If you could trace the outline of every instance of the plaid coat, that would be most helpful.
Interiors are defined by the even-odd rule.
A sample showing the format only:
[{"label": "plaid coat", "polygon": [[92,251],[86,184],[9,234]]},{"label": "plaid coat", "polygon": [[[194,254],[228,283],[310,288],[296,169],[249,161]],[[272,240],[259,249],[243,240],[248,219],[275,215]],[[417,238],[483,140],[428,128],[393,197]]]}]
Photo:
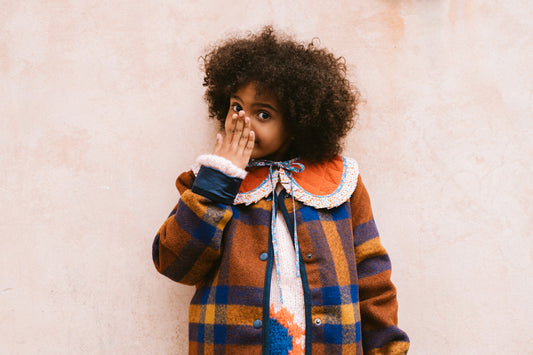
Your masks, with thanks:
[{"label": "plaid coat", "polygon": [[[268,171],[267,167],[250,169],[244,181],[227,175],[214,168],[202,166],[198,172],[189,171],[180,175],[176,183],[181,196],[178,203],[157,234],[153,246],[153,260],[158,271],[173,280],[184,284],[196,286],[196,292],[191,301],[189,311],[189,354],[268,354],[269,297],[273,258],[270,224],[273,199],[271,194],[256,201],[234,204],[235,197],[250,196],[242,193],[242,189],[257,193]],[[389,257],[381,244],[372,214],[369,196],[356,169],[352,176],[351,193],[345,201],[331,208],[317,208],[304,198],[298,198],[294,203],[289,194],[281,193],[276,200],[288,226],[292,226],[293,216],[295,212],[300,252],[300,267],[304,291],[306,322],[306,354],[404,354],[410,345],[407,335],[397,327],[397,311],[396,290],[390,279],[391,270]],[[328,165],[317,167],[314,176],[312,166],[305,165],[311,178],[308,187],[327,180],[341,185],[346,182],[347,167],[356,162],[339,156]],[[305,178],[296,186],[305,190]]]}]

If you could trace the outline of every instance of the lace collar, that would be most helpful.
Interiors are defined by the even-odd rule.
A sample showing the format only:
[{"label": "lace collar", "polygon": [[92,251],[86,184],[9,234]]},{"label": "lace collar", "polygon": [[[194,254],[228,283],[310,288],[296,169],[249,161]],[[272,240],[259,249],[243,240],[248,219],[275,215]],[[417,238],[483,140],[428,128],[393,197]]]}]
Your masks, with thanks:
[{"label": "lace collar", "polygon": [[304,167],[301,171],[290,171],[282,167],[274,166],[272,170],[272,182],[269,176],[269,166],[249,166],[245,169],[248,173],[241,185],[238,193],[234,201],[234,205],[242,204],[249,205],[267,197],[273,190],[272,183],[275,187],[279,181],[287,192],[292,194],[295,199],[304,204],[316,208],[335,208],[348,200],[356,188],[359,172],[357,163],[354,159],[338,156],[332,159],[323,163],[311,164],[297,158],[283,163],[287,166],[295,165]]}]

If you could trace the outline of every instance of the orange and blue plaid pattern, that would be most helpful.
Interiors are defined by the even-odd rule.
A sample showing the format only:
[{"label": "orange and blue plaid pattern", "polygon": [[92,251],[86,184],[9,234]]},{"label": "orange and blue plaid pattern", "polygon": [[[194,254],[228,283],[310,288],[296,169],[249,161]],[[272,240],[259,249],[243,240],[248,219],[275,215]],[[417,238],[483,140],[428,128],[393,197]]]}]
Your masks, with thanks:
[{"label": "orange and blue plaid pattern", "polygon": [[[268,330],[269,305],[267,293],[272,269],[272,252],[270,234],[272,199],[264,199],[249,206],[219,203],[195,193],[191,190],[195,177],[191,171],[178,177],[177,185],[181,195],[180,201],[160,230],[154,241],[153,256],[156,267],[162,274],[180,283],[198,287],[189,307],[189,354],[259,354],[268,348]],[[306,354],[404,354],[410,345],[407,335],[397,327],[397,313],[396,290],[390,280],[390,260],[381,243],[373,218],[367,192],[359,176],[356,190],[346,203],[331,209],[318,209],[296,202],[294,206],[290,198],[281,200],[291,220],[296,212],[306,316]]]}]

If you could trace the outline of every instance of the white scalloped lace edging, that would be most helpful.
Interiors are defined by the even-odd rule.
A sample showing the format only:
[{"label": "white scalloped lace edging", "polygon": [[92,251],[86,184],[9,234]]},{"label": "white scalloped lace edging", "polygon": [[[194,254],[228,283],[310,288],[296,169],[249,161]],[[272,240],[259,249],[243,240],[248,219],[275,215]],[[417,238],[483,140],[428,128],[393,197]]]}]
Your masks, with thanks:
[{"label": "white scalloped lace edging", "polygon": [[[273,189],[270,178],[267,176],[263,182],[258,186],[254,189],[250,191],[242,193],[238,193],[234,200],[233,204],[235,205],[244,203],[246,205],[257,202],[262,199],[266,197],[271,193]],[[275,170],[277,171],[273,171],[272,178],[272,183],[276,186],[279,179],[279,171]]]},{"label": "white scalloped lace edging", "polygon": [[[294,179],[292,183],[294,198],[308,206],[316,208],[333,208],[341,205],[348,200],[356,189],[359,172],[357,163],[354,159],[343,157],[343,173],[340,184],[335,191],[330,194],[322,196],[313,194],[302,188]],[[290,180],[288,175],[285,171],[281,171],[281,182],[286,191],[290,192]]]}]

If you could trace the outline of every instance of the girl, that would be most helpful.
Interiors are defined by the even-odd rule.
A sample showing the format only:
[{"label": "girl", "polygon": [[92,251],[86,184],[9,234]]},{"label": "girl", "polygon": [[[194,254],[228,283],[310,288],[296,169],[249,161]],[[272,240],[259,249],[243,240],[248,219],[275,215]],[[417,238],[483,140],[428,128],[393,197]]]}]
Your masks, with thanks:
[{"label": "girl", "polygon": [[211,116],[218,120],[226,135],[218,134],[213,154],[200,156],[197,167],[180,175],[176,184],[181,196],[179,202],[156,236],[153,247],[153,260],[158,271],[175,281],[197,287],[189,309],[189,354],[404,354],[410,345],[407,335],[397,327],[396,291],[390,280],[390,260],[380,241],[372,215],[369,199],[354,160],[340,156],[341,141],[352,127],[359,95],[346,79],[344,63],[325,50],[310,44],[306,46],[275,34],[271,27],[267,27],[259,34],[241,38],[231,38],[215,47],[205,58],[205,96]]}]

